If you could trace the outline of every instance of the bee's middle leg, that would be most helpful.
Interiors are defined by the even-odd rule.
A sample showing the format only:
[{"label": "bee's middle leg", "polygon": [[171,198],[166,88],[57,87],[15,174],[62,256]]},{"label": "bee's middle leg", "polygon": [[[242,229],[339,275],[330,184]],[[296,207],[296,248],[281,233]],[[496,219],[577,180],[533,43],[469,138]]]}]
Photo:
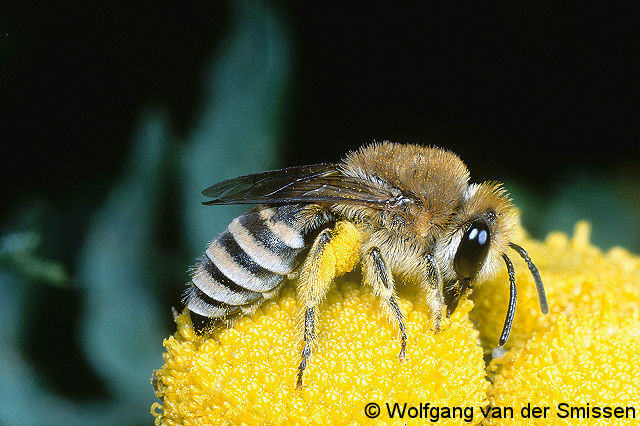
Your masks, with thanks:
[{"label": "bee's middle leg", "polygon": [[397,323],[400,335],[401,345],[401,349],[398,358],[403,361],[405,357],[406,344],[407,338],[403,315],[398,304],[397,297],[395,294],[395,287],[392,274],[387,263],[384,259],[378,248],[374,247],[367,250],[362,261],[364,278],[365,282],[372,285],[375,294],[381,298],[383,302],[383,306],[389,317],[394,319]]}]

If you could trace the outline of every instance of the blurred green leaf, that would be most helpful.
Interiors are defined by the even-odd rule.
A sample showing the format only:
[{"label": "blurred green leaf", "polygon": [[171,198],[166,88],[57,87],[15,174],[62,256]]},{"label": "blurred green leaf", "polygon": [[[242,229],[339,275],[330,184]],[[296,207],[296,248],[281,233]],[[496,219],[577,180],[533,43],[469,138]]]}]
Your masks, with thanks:
[{"label": "blurred green leaf", "polygon": [[[7,425],[13,424],[18,425],[36,424],[49,425],[94,424],[130,424],[126,420],[121,418],[121,412],[117,412],[115,404],[80,404],[61,397],[47,388],[36,371],[29,363],[22,351],[20,334],[28,301],[25,297],[27,285],[24,278],[0,270],[0,320],[4,326],[0,328],[0,393],[0,424]],[[61,349],[53,347],[52,351]],[[73,332],[72,328],[66,332]]]},{"label": "blurred green leaf", "polygon": [[208,96],[203,108],[201,117],[184,150],[181,164],[182,168],[184,199],[184,217],[189,246],[193,256],[201,254],[207,241],[213,239],[236,216],[245,210],[247,206],[203,207],[201,191],[219,181],[240,175],[262,171],[276,167],[280,135],[282,130],[283,106],[291,68],[291,55],[287,33],[279,18],[268,4],[258,1],[240,1],[232,3],[231,33],[211,66],[211,76],[206,89]]},{"label": "blurred green leaf", "polygon": [[68,284],[69,278],[63,265],[57,262],[45,260],[41,258],[37,255],[36,251],[41,239],[40,235],[34,231],[24,231],[9,234],[0,238],[0,268],[14,271],[20,274],[29,280],[47,283],[60,286]]},{"label": "blurred green leaf", "polygon": [[147,389],[151,369],[162,360],[158,351],[163,338],[158,301],[151,291],[153,287],[149,282],[154,280],[154,267],[149,261],[149,254],[153,252],[155,210],[159,203],[159,185],[162,172],[163,157],[167,148],[166,118],[159,114],[152,114],[144,118],[136,139],[128,171],[110,195],[105,205],[98,213],[88,234],[80,257],[78,283],[87,292],[86,309],[82,323],[85,348],[95,368],[107,383],[114,395],[131,400],[140,399]]}]

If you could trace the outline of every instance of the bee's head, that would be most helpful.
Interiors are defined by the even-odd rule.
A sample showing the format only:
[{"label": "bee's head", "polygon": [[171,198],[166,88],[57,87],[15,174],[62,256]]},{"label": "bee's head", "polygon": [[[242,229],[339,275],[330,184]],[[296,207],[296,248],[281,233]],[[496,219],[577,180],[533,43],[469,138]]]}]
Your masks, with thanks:
[{"label": "bee's head", "polygon": [[508,337],[513,319],[516,301],[515,274],[513,267],[506,253],[508,247],[514,249],[525,259],[534,277],[538,291],[542,311],[546,313],[548,309],[541,279],[536,268],[529,258],[525,250],[511,242],[515,233],[517,221],[516,214],[506,191],[498,183],[484,182],[486,183],[469,185],[464,197],[461,208],[452,223],[447,238],[443,238],[436,248],[436,256],[441,267],[444,285],[445,300],[450,312],[454,310],[460,298],[473,288],[474,284],[482,282],[495,276],[503,263],[507,266],[510,283],[510,302],[504,327],[500,340],[500,345],[504,344]]},{"label": "bee's head", "polygon": [[436,256],[440,261],[444,283],[462,280],[472,285],[490,278],[496,275],[502,262],[501,257],[506,250],[515,233],[517,218],[511,202],[506,192],[498,183],[490,182],[469,185],[465,192],[461,207],[454,218],[450,222],[446,237],[441,239],[436,246]]}]

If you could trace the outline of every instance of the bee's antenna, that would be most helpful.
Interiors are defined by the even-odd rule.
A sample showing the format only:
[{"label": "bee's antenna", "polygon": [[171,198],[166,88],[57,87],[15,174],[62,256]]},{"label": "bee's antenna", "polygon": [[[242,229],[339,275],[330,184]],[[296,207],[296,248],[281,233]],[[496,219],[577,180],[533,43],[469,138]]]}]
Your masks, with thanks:
[{"label": "bee's antenna", "polygon": [[533,277],[538,295],[540,307],[543,314],[547,314],[549,311],[544,285],[542,281],[538,270],[531,260],[527,252],[521,247],[513,243],[509,243],[509,246],[517,252],[525,261]]},{"label": "bee's antenna", "polygon": [[506,264],[508,272],[510,284],[510,296],[508,309],[502,333],[499,340],[499,346],[503,346],[506,342],[509,336],[511,330],[514,317],[515,313],[517,294],[515,282],[515,273],[514,268],[512,263],[505,253],[503,253],[502,256]]}]

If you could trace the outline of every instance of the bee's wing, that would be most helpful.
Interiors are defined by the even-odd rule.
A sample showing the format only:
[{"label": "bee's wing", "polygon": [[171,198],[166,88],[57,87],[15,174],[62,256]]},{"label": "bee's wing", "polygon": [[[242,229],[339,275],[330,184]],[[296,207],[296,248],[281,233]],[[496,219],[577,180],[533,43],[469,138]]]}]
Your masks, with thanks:
[{"label": "bee's wing", "polygon": [[202,194],[213,199],[202,203],[206,205],[237,204],[273,204],[304,203],[324,203],[357,204],[380,206],[388,202],[393,197],[389,192],[369,184],[365,180],[344,175],[336,164],[316,164],[318,165],[300,166],[259,173],[225,180],[204,190]]}]

